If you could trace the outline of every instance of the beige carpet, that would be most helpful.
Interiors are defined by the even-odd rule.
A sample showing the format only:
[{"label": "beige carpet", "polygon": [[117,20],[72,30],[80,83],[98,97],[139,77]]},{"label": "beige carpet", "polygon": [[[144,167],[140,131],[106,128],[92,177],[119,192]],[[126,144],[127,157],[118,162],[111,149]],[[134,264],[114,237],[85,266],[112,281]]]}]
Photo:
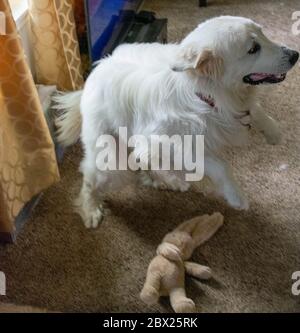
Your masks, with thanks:
[{"label": "beige carpet", "polygon": [[18,306],[13,304],[5,303],[0,303],[0,313],[47,313],[48,311],[46,310],[35,308],[28,306]]},{"label": "beige carpet", "polygon": [[[139,293],[144,281],[147,266],[161,238],[182,221],[197,214],[210,213],[218,209],[225,214],[226,224],[213,239],[195,253],[194,260],[213,267],[215,279],[207,284],[188,278],[187,291],[202,312],[300,312],[300,298],[291,295],[292,273],[300,269],[300,171],[299,167],[300,125],[300,70],[299,65],[283,83],[266,89],[266,109],[280,121],[284,136],[283,143],[276,147],[267,146],[259,134],[254,135],[251,144],[247,149],[228,154],[238,179],[250,199],[251,209],[245,213],[234,211],[218,200],[206,198],[196,191],[185,193],[159,192],[155,190],[128,188],[107,198],[112,210],[113,215],[106,218],[102,226],[97,231],[86,231],[78,216],[72,213],[71,202],[80,185],[80,175],[77,171],[81,152],[78,146],[69,151],[61,168],[62,182],[46,192],[34,215],[19,236],[15,246],[0,247],[0,269],[6,273],[8,296],[0,300],[12,303],[30,305],[57,311],[116,312],[171,311],[166,300],[151,309],[139,301]],[[268,35],[295,48],[300,47],[300,38],[291,34],[292,12],[300,9],[298,0],[273,1],[245,0],[208,0],[210,7],[201,9],[197,7],[198,0],[158,0],[146,2],[145,8],[156,11],[160,16],[169,18],[169,41],[178,41],[203,20],[211,16],[226,14],[247,16],[263,24]]]}]

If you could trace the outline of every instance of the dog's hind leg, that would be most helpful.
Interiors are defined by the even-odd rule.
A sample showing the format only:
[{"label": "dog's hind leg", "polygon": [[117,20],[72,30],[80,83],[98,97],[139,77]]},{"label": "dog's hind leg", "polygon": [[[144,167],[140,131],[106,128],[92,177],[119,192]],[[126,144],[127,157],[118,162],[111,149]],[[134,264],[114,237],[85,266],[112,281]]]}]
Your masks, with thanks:
[{"label": "dog's hind leg", "polygon": [[83,180],[82,187],[80,193],[78,197],[75,201],[75,208],[76,212],[80,215],[84,223],[87,228],[96,228],[102,220],[104,213],[103,208],[101,204],[101,199],[98,193],[98,189],[101,184],[99,180],[97,167],[96,166],[96,155],[95,151],[91,149],[86,149],[85,156],[81,164],[80,170],[83,175]]},{"label": "dog's hind leg", "polygon": [[240,210],[247,210],[249,206],[247,199],[244,196],[239,186],[235,180],[229,167],[225,162],[218,158],[214,156],[210,155],[205,155],[205,175],[209,177],[212,181],[216,187],[218,193],[234,208]]},{"label": "dog's hind leg", "polygon": [[86,155],[81,165],[81,170],[83,174],[83,185],[79,196],[75,203],[76,210],[82,218],[84,223],[87,228],[97,228],[101,222],[105,214],[104,207],[104,196],[109,192],[119,191],[125,186],[129,184],[137,184],[137,178],[135,173],[129,170],[106,170],[98,169],[96,163],[96,153],[86,151]]},{"label": "dog's hind leg", "polygon": [[106,177],[97,169],[96,162],[96,152],[92,149],[86,149],[84,158],[81,164],[80,169],[83,175],[83,180],[82,187],[80,193],[78,197],[75,201],[75,208],[76,212],[80,215],[84,223],[87,228],[96,228],[102,220],[104,213],[102,202],[101,193],[99,192],[99,188],[105,188],[106,181]]},{"label": "dog's hind leg", "polygon": [[76,212],[80,215],[83,221],[86,228],[97,228],[99,224],[102,220],[104,212],[98,195],[97,188],[90,179],[84,176],[82,187],[79,196],[75,202],[75,208]]}]

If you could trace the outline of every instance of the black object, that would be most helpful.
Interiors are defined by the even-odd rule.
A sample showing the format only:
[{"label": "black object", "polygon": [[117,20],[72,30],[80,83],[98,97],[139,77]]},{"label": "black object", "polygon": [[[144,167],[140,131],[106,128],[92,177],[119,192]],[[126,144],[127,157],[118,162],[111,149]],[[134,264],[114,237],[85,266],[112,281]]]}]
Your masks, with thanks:
[{"label": "black object", "polygon": [[299,57],[299,53],[296,51],[292,51],[289,61],[291,64],[292,65],[296,65],[294,64],[298,61]]},{"label": "black object", "polygon": [[199,0],[199,6],[202,7],[206,7],[207,5],[207,0]]},{"label": "black object", "polygon": [[134,42],[143,43],[150,43],[154,42],[167,43],[167,27],[168,19],[157,19],[154,12],[142,11],[137,14],[133,11],[127,10],[122,10],[119,15],[119,19],[116,20],[116,17],[112,17],[112,21],[117,21],[118,21],[114,28],[110,41],[106,46],[104,50],[103,55],[111,54],[115,48],[119,45],[123,43],[136,43]]},{"label": "black object", "polygon": [[135,18],[137,22],[146,23],[144,24],[153,23],[156,19],[155,14],[154,12],[144,11],[140,11],[136,16]]}]

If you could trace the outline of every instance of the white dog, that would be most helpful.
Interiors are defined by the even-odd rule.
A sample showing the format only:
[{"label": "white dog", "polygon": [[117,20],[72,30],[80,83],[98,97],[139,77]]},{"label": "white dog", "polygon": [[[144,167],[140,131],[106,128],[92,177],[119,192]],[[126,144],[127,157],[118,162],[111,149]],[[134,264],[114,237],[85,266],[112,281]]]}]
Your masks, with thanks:
[{"label": "white dog", "polygon": [[[147,44],[120,45],[111,56],[101,60],[86,82],[84,90],[60,96],[56,100],[59,109],[65,110],[57,122],[58,130],[58,140],[65,146],[75,143],[80,136],[86,152],[81,167],[83,175],[83,184],[77,205],[86,227],[97,227],[103,216],[103,209],[101,203],[101,193],[123,187],[125,183],[132,182],[140,172],[120,171],[99,171],[96,166],[97,153],[96,142],[101,134],[117,135],[119,127],[127,127],[129,135],[142,134],[148,137],[153,134],[181,135],[188,134],[205,134],[205,175],[209,177],[215,185],[219,194],[235,209],[248,209],[248,202],[234,179],[228,166],[218,155],[223,146],[240,145],[246,143],[250,124],[263,132],[268,143],[275,144],[279,142],[280,132],[276,122],[262,111],[255,97],[256,86],[263,83],[276,83],[284,80],[287,72],[295,65],[299,56],[298,52],[276,44],[269,40],[263,33],[260,26],[247,18],[224,16],[209,20],[201,24],[179,44],[162,45],[157,43]],[[187,190],[189,186],[180,176],[171,171],[150,171],[147,183],[151,177],[155,185],[163,183],[174,189]],[[137,151],[136,156],[142,156],[142,152]]]}]

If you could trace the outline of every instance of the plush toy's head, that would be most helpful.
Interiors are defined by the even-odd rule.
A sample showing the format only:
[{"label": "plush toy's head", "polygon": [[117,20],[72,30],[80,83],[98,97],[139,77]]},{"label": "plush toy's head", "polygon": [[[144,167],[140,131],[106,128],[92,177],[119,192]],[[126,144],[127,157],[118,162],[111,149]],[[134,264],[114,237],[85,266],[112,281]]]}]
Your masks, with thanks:
[{"label": "plush toy's head", "polygon": [[172,232],[169,233],[164,237],[163,241],[157,250],[157,254],[161,255],[170,260],[175,261],[183,261],[188,260],[191,256],[195,248],[199,246],[211,237],[215,232],[223,223],[223,217],[221,213],[216,213],[210,216],[208,215],[204,215],[200,217],[197,217],[182,224]]},{"label": "plush toy's head", "polygon": [[176,261],[183,260],[187,260],[191,256],[194,249],[194,243],[192,238],[190,234],[180,231],[172,232],[166,235],[162,243],[159,247],[157,253],[162,255],[170,260]]}]

